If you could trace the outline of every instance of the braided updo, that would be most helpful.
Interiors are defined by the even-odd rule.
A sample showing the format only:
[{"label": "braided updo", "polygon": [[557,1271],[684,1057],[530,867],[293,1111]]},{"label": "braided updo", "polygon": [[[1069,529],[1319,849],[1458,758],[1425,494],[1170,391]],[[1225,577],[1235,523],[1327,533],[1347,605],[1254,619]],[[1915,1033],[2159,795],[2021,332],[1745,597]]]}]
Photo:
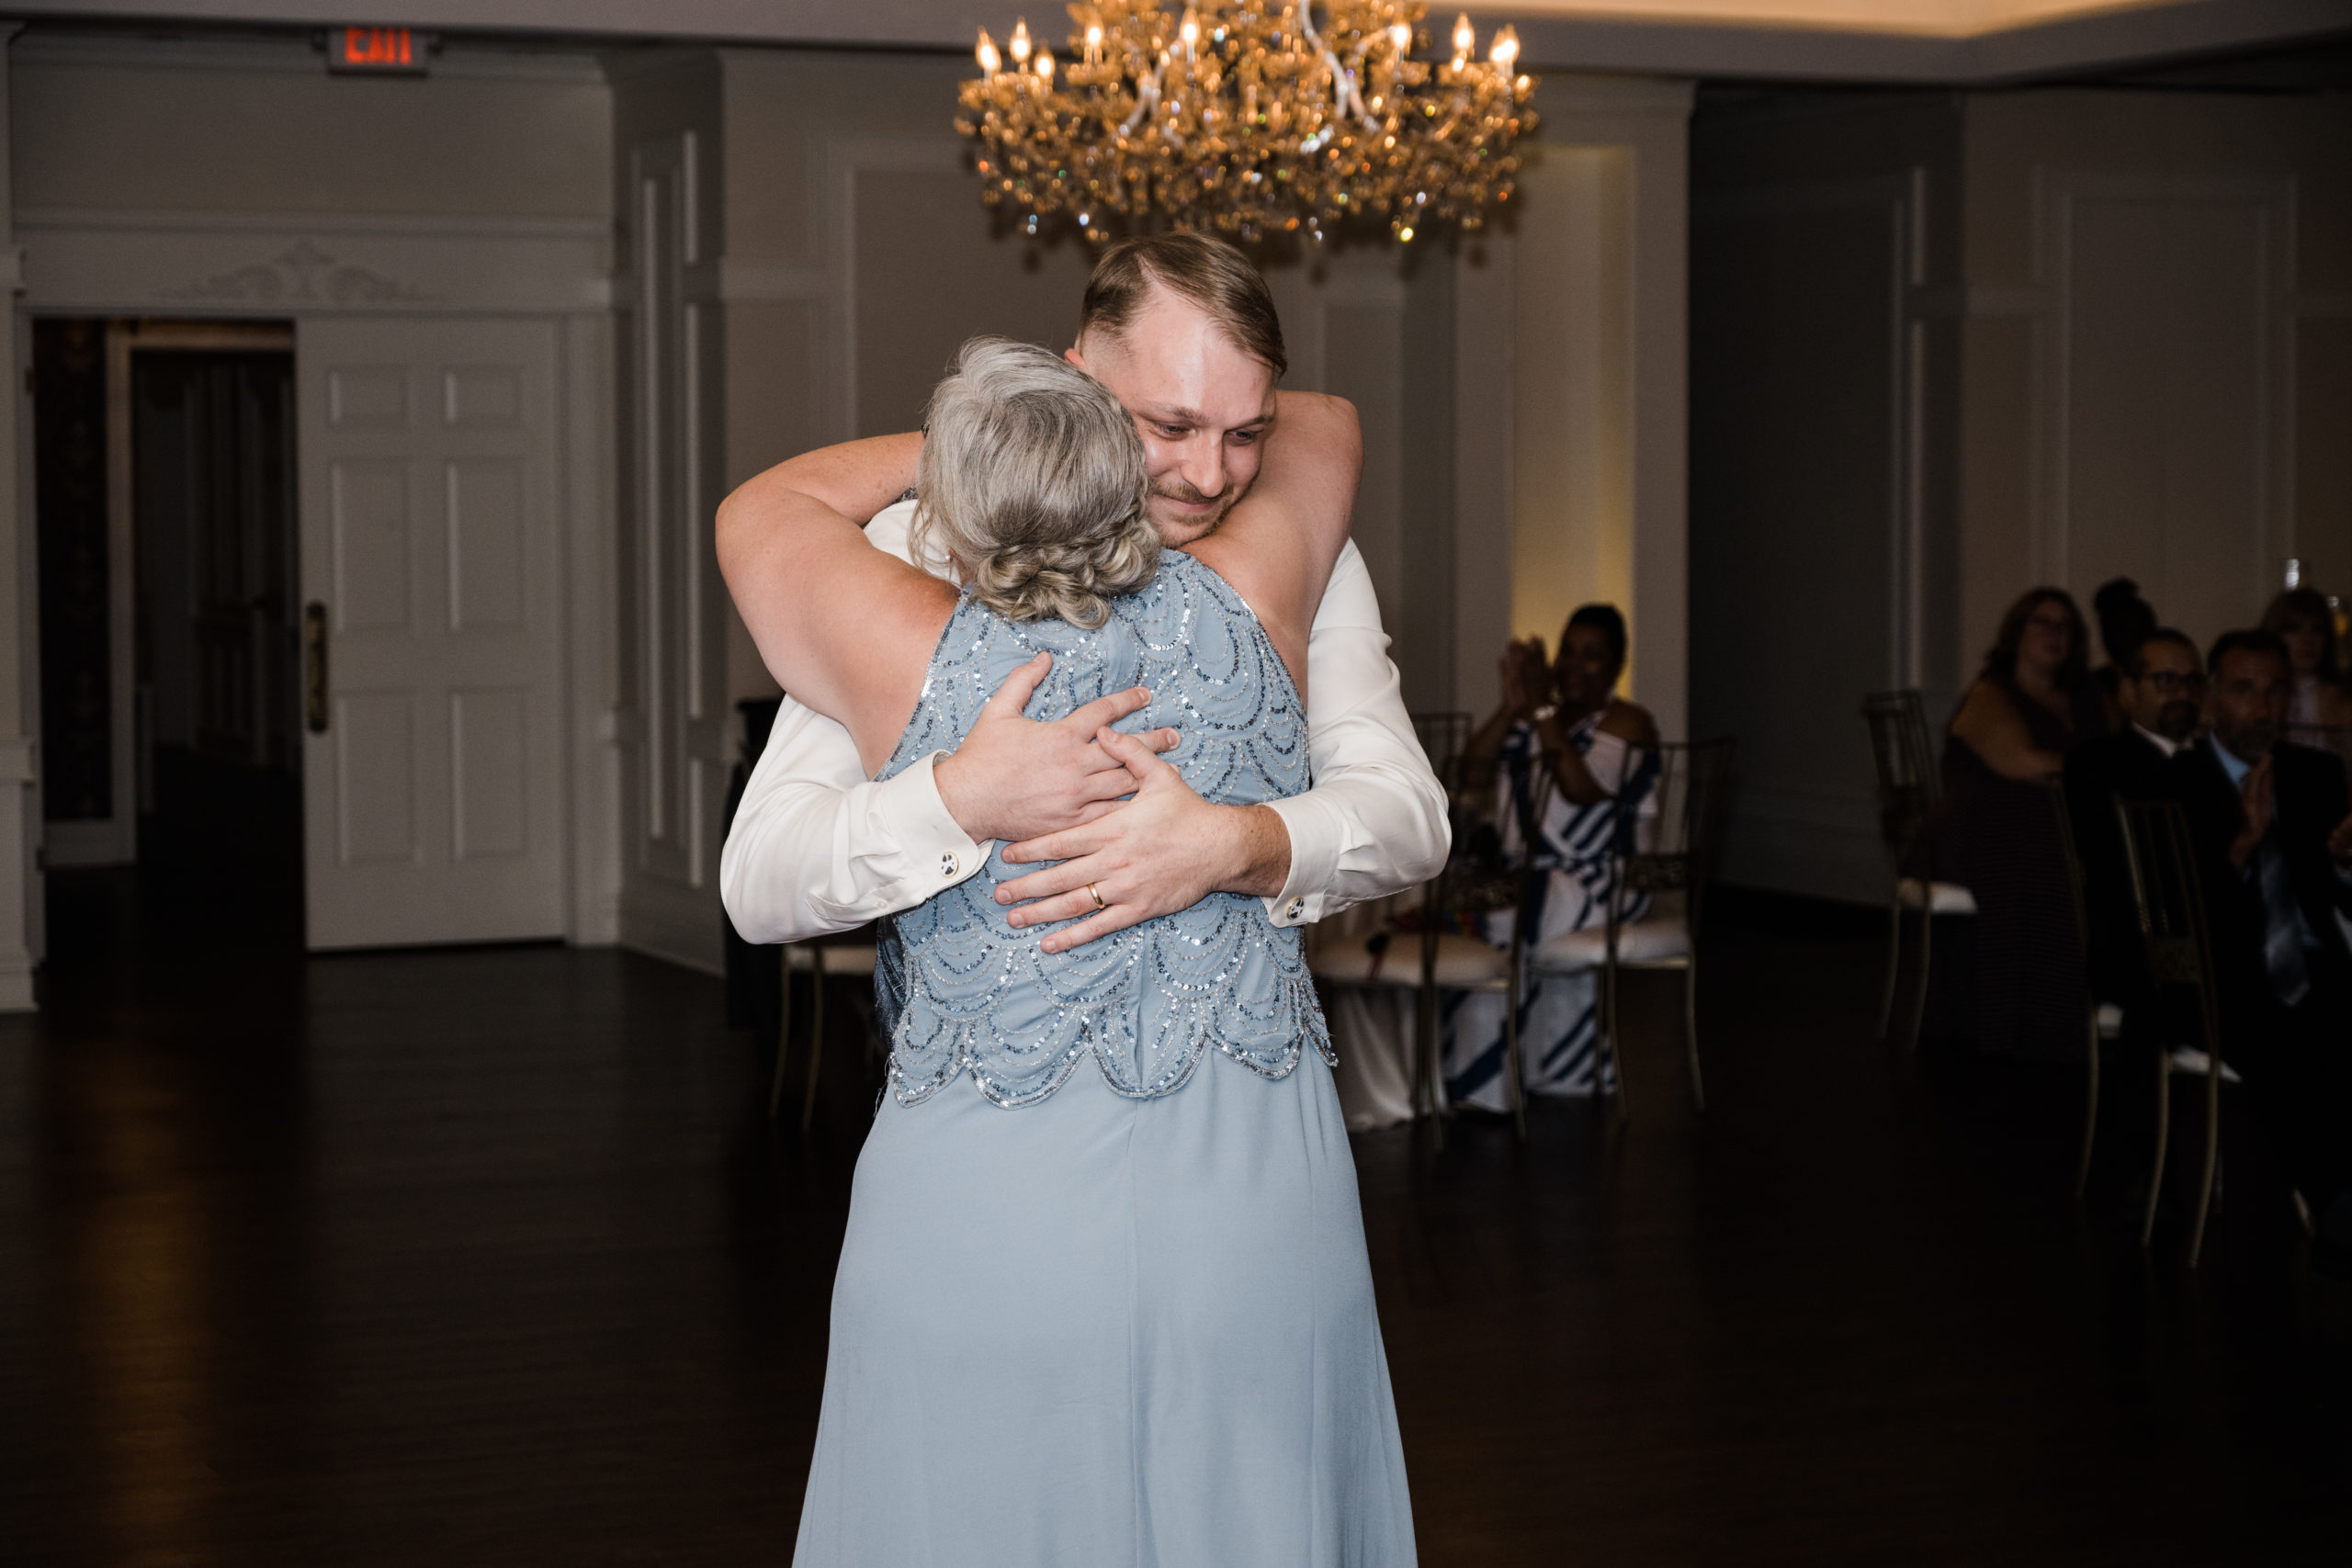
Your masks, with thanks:
[{"label": "braided updo", "polygon": [[942,550],[956,564],[968,591],[984,606],[1017,622],[1055,616],[1091,629],[1105,622],[1111,599],[1148,586],[1157,571],[1160,542],[1146,511],[1148,482],[1143,448],[1126,412],[1102,385],[1045,348],[980,336],[960,349],[955,371],[933,391],[918,469],[918,505],[912,532],[918,558]]}]

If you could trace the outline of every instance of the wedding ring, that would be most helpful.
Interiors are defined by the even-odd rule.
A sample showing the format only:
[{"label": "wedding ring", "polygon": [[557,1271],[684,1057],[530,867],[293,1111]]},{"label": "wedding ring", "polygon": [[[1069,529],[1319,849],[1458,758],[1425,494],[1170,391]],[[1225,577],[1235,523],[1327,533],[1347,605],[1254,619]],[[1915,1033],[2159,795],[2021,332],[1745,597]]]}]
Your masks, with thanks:
[{"label": "wedding ring", "polygon": [[1087,889],[1096,910],[1101,910],[1106,908],[1105,901],[1100,892],[1096,883],[1088,883]]}]

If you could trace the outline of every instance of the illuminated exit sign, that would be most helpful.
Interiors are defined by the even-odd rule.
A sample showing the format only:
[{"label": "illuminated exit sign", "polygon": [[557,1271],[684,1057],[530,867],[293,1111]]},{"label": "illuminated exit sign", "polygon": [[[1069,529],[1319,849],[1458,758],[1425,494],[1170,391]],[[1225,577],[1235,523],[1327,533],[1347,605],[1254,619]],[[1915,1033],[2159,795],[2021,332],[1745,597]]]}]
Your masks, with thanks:
[{"label": "illuminated exit sign", "polygon": [[432,36],[405,28],[345,26],[329,29],[326,41],[329,71],[340,73],[425,75]]}]

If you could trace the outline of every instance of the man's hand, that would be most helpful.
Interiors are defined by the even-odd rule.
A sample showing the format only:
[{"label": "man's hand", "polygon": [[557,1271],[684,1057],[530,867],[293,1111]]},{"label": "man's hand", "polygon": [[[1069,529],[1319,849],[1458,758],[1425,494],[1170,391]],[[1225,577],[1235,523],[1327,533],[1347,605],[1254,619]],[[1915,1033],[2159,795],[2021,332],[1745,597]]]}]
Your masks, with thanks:
[{"label": "man's hand", "polygon": [[2243,825],[2229,852],[2233,867],[2244,871],[2267,831],[2273,817],[2274,798],[2271,758],[2267,754],[2248,771],[2241,793]]},{"label": "man's hand", "polygon": [[1002,857],[1013,864],[1050,859],[1061,863],[999,886],[998,902],[1021,905],[1007,915],[1014,927],[1036,926],[1091,915],[1080,925],[1052,933],[1040,944],[1046,952],[1062,952],[1151,918],[1186,908],[1215,890],[1269,896],[1279,893],[1289,868],[1289,838],[1279,815],[1262,807],[1233,807],[1204,802],[1154,750],[1107,728],[1096,735],[1097,745],[1122,763],[1134,790],[1133,800],[1092,823],[1007,847]]},{"label": "man's hand", "polygon": [[2345,820],[2337,825],[2329,836],[2327,845],[2330,854],[2340,867],[2352,861],[2352,816],[2347,816]]},{"label": "man's hand", "polygon": [[[961,829],[975,840],[1032,839],[1093,821],[1136,788],[1136,778],[1119,760],[1093,742],[1096,732],[1148,705],[1151,694],[1139,687],[1101,697],[1059,720],[1040,723],[1024,717],[1025,705],[1052,668],[1052,655],[1042,652],[1010,674],[984,705],[976,723],[953,753],[938,761],[933,775],[943,803]],[[1136,739],[1148,756],[1171,749],[1180,741],[1173,730],[1159,729]]]}]

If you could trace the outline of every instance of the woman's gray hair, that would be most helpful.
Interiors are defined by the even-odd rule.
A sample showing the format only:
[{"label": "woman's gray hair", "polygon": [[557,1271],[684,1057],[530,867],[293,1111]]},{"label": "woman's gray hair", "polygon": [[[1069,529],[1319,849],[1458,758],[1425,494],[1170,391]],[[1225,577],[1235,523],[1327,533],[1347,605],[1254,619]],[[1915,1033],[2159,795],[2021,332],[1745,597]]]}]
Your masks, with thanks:
[{"label": "woman's gray hair", "polygon": [[1014,621],[1057,617],[1091,629],[1108,618],[1110,599],[1140,590],[1155,576],[1161,544],[1145,509],[1149,486],[1144,451],[1130,417],[1106,388],[1046,349],[981,336],[963,345],[953,372],[932,395],[918,469],[918,505],[911,534],[917,558],[944,549],[979,604]]}]

